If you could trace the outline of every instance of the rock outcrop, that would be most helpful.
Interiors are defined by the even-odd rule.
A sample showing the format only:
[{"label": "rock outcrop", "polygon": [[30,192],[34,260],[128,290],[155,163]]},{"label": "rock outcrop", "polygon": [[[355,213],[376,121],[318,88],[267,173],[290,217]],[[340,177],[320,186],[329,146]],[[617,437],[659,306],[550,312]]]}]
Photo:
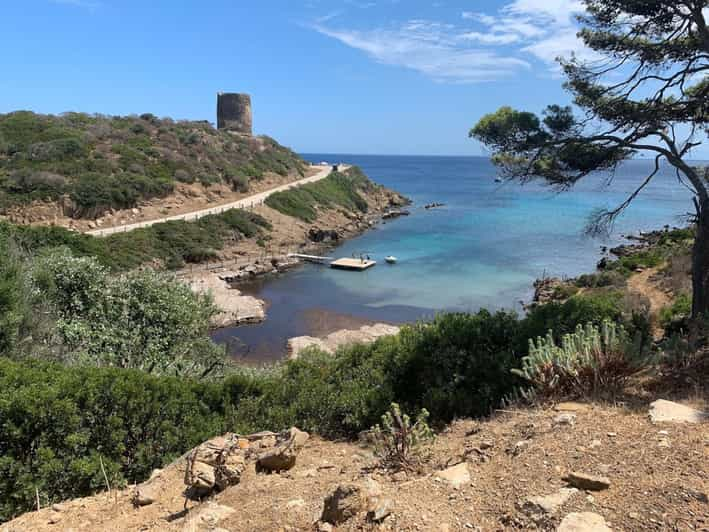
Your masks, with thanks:
[{"label": "rock outcrop", "polygon": [[394,335],[398,333],[400,328],[396,326],[380,323],[372,325],[367,325],[355,330],[342,330],[334,332],[321,339],[316,337],[306,336],[296,337],[289,339],[287,344],[288,356],[292,359],[297,358],[299,353],[304,350],[311,347],[315,347],[329,353],[334,353],[341,346],[356,343],[371,343],[381,337]]},{"label": "rock outcrop", "polygon": [[308,237],[310,241],[318,243],[323,243],[336,242],[340,240],[340,236],[336,230],[328,229],[322,229],[314,227],[309,229],[308,233]]},{"label": "rock outcrop", "polygon": [[668,422],[673,423],[699,423],[705,420],[709,419],[708,415],[693,408],[670,401],[660,399],[653,402],[650,406],[649,415],[651,422],[656,423]]},{"label": "rock outcrop", "polygon": [[245,436],[230,434],[211,439],[192,450],[188,455],[184,481],[187,487],[186,492],[188,497],[201,498],[213,492],[223,491],[226,487],[239,483],[241,476],[249,462],[255,462],[257,469],[264,471],[279,471],[292,468],[295,464],[296,457],[308,438],[308,434],[295,428],[281,433],[263,432]]}]

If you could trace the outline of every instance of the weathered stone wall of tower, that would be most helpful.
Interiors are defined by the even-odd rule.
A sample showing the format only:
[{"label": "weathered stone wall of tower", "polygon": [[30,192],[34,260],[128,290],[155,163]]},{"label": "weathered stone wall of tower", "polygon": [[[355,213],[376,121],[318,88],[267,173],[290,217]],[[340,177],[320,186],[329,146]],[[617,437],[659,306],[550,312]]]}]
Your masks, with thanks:
[{"label": "weathered stone wall of tower", "polygon": [[232,93],[218,93],[217,110],[217,128],[248,135],[252,135],[253,124],[252,119],[252,111],[250,95],[246,94]]}]

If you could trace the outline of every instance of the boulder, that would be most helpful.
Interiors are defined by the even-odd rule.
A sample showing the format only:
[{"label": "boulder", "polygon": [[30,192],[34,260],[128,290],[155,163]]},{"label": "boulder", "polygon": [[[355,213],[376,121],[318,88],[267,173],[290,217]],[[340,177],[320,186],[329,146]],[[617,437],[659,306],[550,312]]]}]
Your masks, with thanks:
[{"label": "boulder", "polygon": [[664,422],[679,423],[699,423],[708,418],[707,414],[686,406],[671,401],[663,400],[656,400],[650,406],[649,415],[651,422],[656,423]]},{"label": "boulder", "polygon": [[367,499],[366,495],[361,487],[355,484],[344,484],[339,486],[324,500],[324,506],[321,517],[321,521],[335,525],[340,524],[355,516],[366,509],[367,503]]},{"label": "boulder", "polygon": [[152,504],[158,500],[160,493],[155,483],[147,482],[146,483],[136,486],[133,495],[132,501],[135,506],[146,506]]},{"label": "boulder", "polygon": [[323,229],[317,228],[310,228],[308,232],[308,237],[310,241],[319,243],[324,242],[336,242],[340,240],[340,235],[334,230]]},{"label": "boulder", "polygon": [[291,428],[289,432],[279,436],[273,448],[259,455],[257,461],[257,470],[262,471],[278,471],[291,469],[295,464],[297,455],[309,437],[308,433],[301,431],[296,428]]},{"label": "boulder", "polygon": [[563,479],[575,488],[593,491],[599,491],[607,489],[610,487],[610,480],[605,477],[595,476],[578,472],[571,472]]},{"label": "boulder", "polygon": [[379,522],[383,521],[391,514],[394,504],[392,500],[388,498],[383,498],[377,500],[374,504],[370,505],[370,508],[368,512],[367,516],[369,520],[375,522]]},{"label": "boulder", "polygon": [[282,433],[263,432],[241,437],[232,433],[212,439],[195,448],[188,454],[184,480],[187,487],[187,495],[193,497],[203,497],[213,492],[218,492],[239,482],[248,462],[255,461],[257,470],[278,471],[291,468],[295,463],[296,456],[309,435],[295,428]]},{"label": "boulder", "polygon": [[245,468],[245,462],[238,436],[234,434],[217,437],[202,444],[193,450],[188,457],[185,475],[185,483],[195,495],[203,495],[213,491],[221,491],[230,485],[237,484]]},{"label": "boulder", "polygon": [[467,464],[465,462],[438,472],[434,476],[449,483],[452,487],[457,488],[461,487],[462,485],[470,483],[471,479]]},{"label": "boulder", "polygon": [[585,403],[573,402],[562,402],[555,405],[554,409],[559,412],[570,412],[574,413],[580,412],[584,412],[589,410],[589,405]]},{"label": "boulder", "polygon": [[570,513],[563,519],[556,532],[611,532],[612,529],[607,525],[605,519],[600,515],[590,512],[584,512],[580,513]]},{"label": "boulder", "polygon": [[204,505],[195,509],[188,514],[183,525],[182,532],[201,532],[207,530],[216,531],[216,526],[219,521],[233,514],[236,510],[227,506],[217,504],[212,502],[209,502]]},{"label": "boulder", "polygon": [[562,488],[556,493],[545,496],[537,496],[527,498],[522,505],[523,509],[531,513],[553,514],[579,491],[574,488]]},{"label": "boulder", "polygon": [[553,424],[556,425],[565,425],[574,426],[576,419],[576,415],[573,413],[562,413],[554,417]]}]

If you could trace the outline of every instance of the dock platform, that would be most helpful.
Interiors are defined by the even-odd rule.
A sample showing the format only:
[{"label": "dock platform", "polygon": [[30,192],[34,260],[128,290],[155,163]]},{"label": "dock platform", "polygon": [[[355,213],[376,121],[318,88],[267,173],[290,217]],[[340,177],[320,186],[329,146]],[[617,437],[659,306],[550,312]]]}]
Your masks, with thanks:
[{"label": "dock platform", "polygon": [[330,263],[331,268],[337,269],[359,271],[363,271],[368,269],[376,265],[376,261],[372,260],[365,260],[349,258],[341,258]]},{"label": "dock platform", "polygon": [[315,263],[324,263],[329,262],[334,260],[332,257],[318,256],[294,253],[289,253],[287,256],[290,258],[295,258],[297,259]]}]

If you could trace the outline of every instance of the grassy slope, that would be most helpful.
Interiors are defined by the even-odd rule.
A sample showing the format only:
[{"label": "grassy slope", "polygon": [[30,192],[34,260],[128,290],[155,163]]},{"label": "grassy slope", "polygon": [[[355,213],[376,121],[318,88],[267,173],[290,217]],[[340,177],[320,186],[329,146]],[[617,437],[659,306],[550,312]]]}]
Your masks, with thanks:
[{"label": "grassy slope", "polygon": [[238,209],[233,209],[220,214],[207,216],[195,222],[173,221],[163,223],[125,233],[118,233],[105,238],[99,238],[71,231],[58,227],[40,227],[20,226],[0,222],[0,234],[5,232],[26,249],[35,252],[45,248],[67,246],[76,256],[94,256],[103,264],[115,270],[131,269],[156,259],[169,268],[179,268],[186,262],[198,263],[215,257],[217,250],[222,249],[228,241],[259,236],[271,228],[270,223],[257,214]]},{"label": "grassy slope", "polygon": [[126,117],[112,117],[74,113],[56,116],[20,111],[0,116],[0,210],[38,199],[55,200],[66,194],[72,199],[73,217],[95,217],[110,208],[131,208],[140,200],[169,194],[177,182],[226,183],[239,190],[247,190],[251,180],[258,179],[266,172],[303,174],[304,162],[296,154],[267,137],[247,138],[219,131],[206,122],[173,121],[148,114]]},{"label": "grassy slope", "polygon": [[298,218],[307,222],[313,222],[317,217],[317,208],[331,208],[339,206],[351,211],[367,212],[368,204],[359,192],[371,190],[375,185],[355,166],[343,172],[334,172],[323,180],[271,195],[265,202],[268,206],[286,215]]}]

